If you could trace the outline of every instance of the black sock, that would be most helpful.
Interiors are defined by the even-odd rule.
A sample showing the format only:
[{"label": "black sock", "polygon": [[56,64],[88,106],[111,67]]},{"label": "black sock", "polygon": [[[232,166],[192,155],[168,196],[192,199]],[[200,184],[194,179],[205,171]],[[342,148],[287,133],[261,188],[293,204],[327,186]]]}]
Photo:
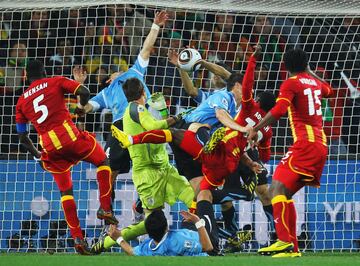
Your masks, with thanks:
[{"label": "black sock", "polygon": [[268,220],[270,229],[270,232],[274,232],[275,230],[274,220],[273,215],[273,207],[271,204],[266,206],[263,205],[263,209]]},{"label": "black sock", "polygon": [[232,234],[234,234],[239,230],[236,221],[236,215],[234,206],[231,206],[228,210],[222,211],[222,215],[225,223],[225,229],[231,233]]},{"label": "black sock", "polygon": [[214,214],[213,206],[210,202],[205,200],[200,200],[202,201],[197,202],[197,211],[196,209],[197,214],[200,218],[204,219],[206,223],[206,229],[209,235],[209,236],[214,248],[214,252],[218,252],[219,250],[219,239],[218,230]]}]

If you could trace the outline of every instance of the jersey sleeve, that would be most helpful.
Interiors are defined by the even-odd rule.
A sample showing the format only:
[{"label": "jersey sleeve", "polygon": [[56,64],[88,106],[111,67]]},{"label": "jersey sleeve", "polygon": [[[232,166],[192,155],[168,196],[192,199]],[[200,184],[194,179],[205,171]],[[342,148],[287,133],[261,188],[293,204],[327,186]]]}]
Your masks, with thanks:
[{"label": "jersey sleeve", "polygon": [[78,82],[74,80],[64,77],[59,77],[59,82],[61,87],[65,93],[70,93],[75,94],[77,89],[82,85]]},{"label": "jersey sleeve", "polygon": [[135,76],[140,79],[143,80],[149,63],[149,60],[145,60],[140,56],[142,55],[138,55],[137,59],[135,63],[128,71],[134,72]]},{"label": "jersey sleeve", "polygon": [[221,93],[218,93],[214,94],[210,97],[208,99],[209,102],[208,103],[211,108],[218,109],[223,109],[227,111],[229,111],[230,99],[225,95]]},{"label": "jersey sleeve", "polygon": [[204,91],[200,88],[198,88],[198,93],[196,97],[193,97],[193,100],[197,103],[199,104],[206,100],[211,94],[210,92],[206,92]]},{"label": "jersey sleeve", "polygon": [[21,99],[23,98],[20,98],[16,106],[16,123],[19,124],[23,124],[28,123],[28,119],[25,116],[22,111],[21,104]]},{"label": "jersey sleeve", "polygon": [[99,111],[106,108],[109,108],[106,98],[107,92],[110,90],[108,86],[107,88],[104,89],[95,96],[90,99],[89,102],[93,107],[93,111]]},{"label": "jersey sleeve", "polygon": [[252,92],[254,85],[254,76],[256,65],[256,60],[254,56],[251,56],[249,60],[243,80],[242,85],[242,103],[243,105],[247,103],[253,99],[252,96]]},{"label": "jersey sleeve", "polygon": [[333,94],[333,90],[330,85],[326,82],[321,82],[321,89],[322,97],[327,98],[332,96]]},{"label": "jersey sleeve", "polygon": [[294,77],[285,81],[281,86],[279,95],[276,101],[276,105],[270,110],[271,114],[277,119],[284,115],[287,111],[288,106],[291,104],[293,99],[295,95],[295,90],[294,90],[298,85],[295,78]]},{"label": "jersey sleeve", "polygon": [[165,129],[168,128],[168,124],[167,124],[166,120],[156,120],[151,114],[143,105],[139,105],[134,103],[132,103],[129,108],[131,109],[129,110],[131,119],[136,122],[141,124],[141,126],[147,130],[161,129]]}]

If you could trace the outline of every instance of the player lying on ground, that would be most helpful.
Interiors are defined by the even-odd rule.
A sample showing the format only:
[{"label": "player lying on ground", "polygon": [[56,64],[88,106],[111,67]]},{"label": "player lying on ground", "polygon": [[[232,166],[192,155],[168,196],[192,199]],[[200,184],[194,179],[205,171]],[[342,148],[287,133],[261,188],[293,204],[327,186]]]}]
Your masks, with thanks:
[{"label": "player lying on ground", "polygon": [[259,249],[258,253],[269,255],[276,253],[273,257],[297,257],[302,255],[299,251],[296,230],[296,210],[292,196],[304,186],[320,187],[320,178],[326,161],[327,151],[326,137],[322,125],[321,97],[327,97],[332,93],[332,89],[325,81],[321,80],[311,72],[308,66],[308,57],[305,51],[298,49],[292,49],[285,52],[284,59],[285,66],[290,76],[281,86],[279,96],[276,104],[255,127],[249,129],[249,139],[256,139],[257,131],[271,124],[277,120],[287,112],[289,117],[294,143],[276,168],[272,181],[270,190],[272,194],[272,201],[276,231],[279,240],[271,246]]},{"label": "player lying on ground", "polygon": [[207,229],[212,227],[207,219],[200,219],[197,215],[184,211],[180,212],[185,221],[193,224],[198,232],[187,229],[169,230],[167,220],[162,210],[155,210],[145,218],[145,227],[149,237],[143,241],[133,249],[123,238],[121,234],[121,230],[118,230],[115,225],[112,225],[108,234],[122,249],[127,255],[144,256],[208,256],[206,252],[210,252],[213,250],[213,246],[210,240]]},{"label": "player lying on ground", "polygon": [[[75,249],[81,254],[90,254],[84,239],[77,214],[76,205],[73,195],[73,189],[70,170],[72,166],[80,161],[87,161],[97,166],[97,179],[99,187],[99,195],[100,207],[97,213],[97,217],[108,221],[113,224],[118,223],[112,212],[111,199],[112,184],[111,179],[111,171],[104,151],[92,135],[84,131],[79,131],[73,122],[64,102],[64,94],[73,93],[80,98],[79,109],[87,104],[90,94],[89,90],[77,82],[61,76],[47,79],[43,64],[38,60],[28,62],[26,70],[26,76],[30,84],[28,88],[19,99],[16,106],[16,126],[21,144],[36,158],[40,160],[43,169],[51,173],[61,193],[61,201],[65,216],[71,235],[75,241]],[[37,150],[28,135],[28,122],[32,123],[40,137],[41,151]],[[78,67],[74,72],[75,76],[84,74]]]}]

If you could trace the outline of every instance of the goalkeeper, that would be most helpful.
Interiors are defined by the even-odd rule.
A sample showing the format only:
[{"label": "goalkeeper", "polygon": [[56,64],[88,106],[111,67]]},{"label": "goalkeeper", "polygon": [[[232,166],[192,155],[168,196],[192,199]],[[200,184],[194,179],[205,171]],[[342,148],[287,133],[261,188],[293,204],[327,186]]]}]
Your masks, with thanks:
[{"label": "goalkeeper", "polygon": [[[176,168],[169,163],[169,158],[166,149],[165,144],[160,145],[154,144],[144,144],[129,147],[129,152],[133,163],[132,174],[133,181],[145,211],[145,217],[154,210],[163,208],[165,202],[172,205],[179,200],[183,202],[186,206],[190,208],[195,193],[187,179],[179,174]],[[142,82],[136,78],[131,78],[126,80],[123,86],[124,93],[129,103],[124,114],[123,121],[124,131],[128,134],[135,135],[149,130],[160,129],[166,129],[177,122],[177,117],[171,117],[161,120],[156,120],[145,107],[146,101],[146,94]],[[146,234],[144,221],[131,225],[121,230],[121,235],[125,241],[129,241],[136,238],[137,236]],[[117,243],[107,235],[92,247],[92,253],[99,253]],[[150,102],[149,100],[150,105],[161,112],[166,108],[165,99],[156,93]],[[170,134],[165,138],[171,138]]]}]

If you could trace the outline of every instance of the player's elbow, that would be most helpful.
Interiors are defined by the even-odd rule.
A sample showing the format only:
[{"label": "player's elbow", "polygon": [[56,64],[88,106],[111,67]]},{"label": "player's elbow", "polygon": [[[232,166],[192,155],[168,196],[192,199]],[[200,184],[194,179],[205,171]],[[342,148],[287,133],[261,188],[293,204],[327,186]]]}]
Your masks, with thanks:
[{"label": "player's elbow", "polygon": [[214,249],[212,244],[209,240],[209,244],[208,242],[207,245],[203,245],[202,250],[204,252],[210,252],[214,250],[212,249]]}]

